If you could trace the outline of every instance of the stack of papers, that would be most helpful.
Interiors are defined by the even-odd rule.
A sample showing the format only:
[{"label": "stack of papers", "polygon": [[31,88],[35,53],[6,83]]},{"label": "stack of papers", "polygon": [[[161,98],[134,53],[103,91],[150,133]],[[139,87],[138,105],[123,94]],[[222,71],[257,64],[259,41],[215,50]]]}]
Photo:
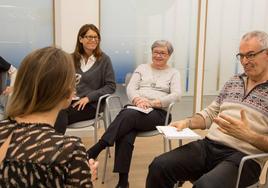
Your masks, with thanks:
[{"label": "stack of papers", "polygon": [[127,106],[127,108],[136,110],[147,114],[150,113],[153,109],[154,108],[149,108],[145,109],[135,106]]},{"label": "stack of papers", "polygon": [[188,128],[182,129],[184,130],[178,131],[175,127],[169,126],[156,126],[157,130],[162,134],[168,139],[191,139],[195,140],[197,139],[201,139],[201,136],[196,133],[190,129]]}]

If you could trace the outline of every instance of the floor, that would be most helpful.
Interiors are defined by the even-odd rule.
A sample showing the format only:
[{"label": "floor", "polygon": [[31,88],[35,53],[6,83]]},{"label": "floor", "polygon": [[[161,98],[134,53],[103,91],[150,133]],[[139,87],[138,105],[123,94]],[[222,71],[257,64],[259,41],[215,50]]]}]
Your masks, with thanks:
[{"label": "floor", "polygon": [[[146,177],[148,172],[148,167],[150,163],[154,157],[159,155],[164,152],[163,144],[163,140],[161,135],[145,138],[138,137],[135,142],[135,147],[132,160],[129,178],[130,188],[144,188],[145,186]],[[114,152],[113,147],[111,147],[111,158],[108,159],[106,174],[106,178],[104,184],[101,183],[103,172],[103,167],[104,163],[105,151],[101,153],[98,159],[99,163],[98,174],[98,179],[94,183],[94,188],[112,188],[116,186],[118,179],[118,175],[112,172],[113,168],[113,160],[114,160],[113,156]],[[82,140],[87,149],[88,148],[93,145],[93,137],[82,137]],[[189,182],[185,182],[181,188],[191,188],[192,184]],[[206,135],[206,131],[196,130],[197,133],[203,137]],[[178,147],[178,144],[176,140],[172,140],[172,148]],[[261,179],[262,184],[265,180],[266,174],[262,172]],[[103,131],[103,128],[99,128],[98,135],[102,135]],[[184,140],[183,145],[190,141]],[[267,168],[268,164],[264,167]]]},{"label": "floor", "polygon": [[[135,148],[133,153],[133,157],[131,167],[129,178],[130,188],[144,188],[147,174],[148,170],[148,166],[155,156],[159,155],[164,152],[163,145],[163,140],[161,135],[145,138],[138,137],[135,142]],[[113,153],[114,151],[112,146],[111,151],[111,158],[108,159],[108,164],[106,174],[106,178],[104,184],[102,184],[101,179],[102,179],[104,159],[105,155],[105,150],[101,153],[98,159],[99,163],[100,163],[98,171],[98,179],[94,183],[95,188],[112,188],[116,186],[118,179],[118,175],[112,172],[113,168]],[[82,140],[86,147],[86,148],[90,147],[93,143],[92,137],[83,138]],[[187,181],[183,186],[183,188],[190,188],[191,184]],[[100,136],[103,132],[103,130],[101,127],[98,132]],[[177,143],[174,141],[172,144],[173,147],[176,147]]]},{"label": "floor", "polygon": [[[154,157],[160,155],[164,151],[163,146],[163,139],[161,135],[152,137],[144,138],[137,138],[135,142],[135,148],[133,154],[133,158],[129,178],[130,188],[145,188],[145,182],[148,170],[146,169]],[[118,179],[118,175],[112,172],[113,168],[113,154],[114,150],[111,148],[111,157],[108,161],[108,165],[106,173],[106,179],[103,185],[101,181],[103,172],[103,167],[105,152],[103,151],[100,155],[98,159],[100,163],[99,168],[98,180],[94,183],[96,188],[111,188],[116,186]],[[183,97],[180,103],[176,104],[173,111],[173,120],[178,120],[186,117],[191,116],[193,107],[192,97]],[[84,137],[88,135],[88,131],[84,130],[81,132],[76,132],[76,130],[71,130],[74,132],[68,132],[66,133],[82,137],[82,141],[88,149],[93,143],[93,135],[90,137]],[[120,96],[122,103],[124,104],[128,103],[127,95],[126,97],[125,92],[125,87],[118,84],[116,94]],[[187,188],[192,187],[190,183],[186,182],[183,186],[183,188]],[[102,135],[103,131],[103,127],[98,130],[98,135]],[[178,143],[173,143],[174,147]]]},{"label": "floor", "polygon": [[[149,165],[153,158],[163,153],[163,140],[161,135],[145,138],[136,138],[135,145],[129,178],[130,188],[144,188]],[[101,181],[103,172],[104,157],[105,153],[104,150],[100,155],[98,159],[100,163],[99,167],[98,174],[99,179],[94,182],[95,188],[113,188],[117,184],[118,178],[117,174],[112,172],[113,168],[113,146],[111,149],[111,157],[108,161],[108,166],[106,172],[106,179],[103,185]],[[193,103],[193,97],[184,96],[179,103],[176,104],[173,110],[173,120],[179,120],[188,117],[192,115]],[[120,96],[123,103],[127,103],[128,100],[125,94],[125,89],[123,85],[118,85],[116,94]],[[88,136],[84,130],[83,134],[80,134],[83,142],[87,148],[93,145],[93,137],[84,137],[85,135]],[[207,96],[204,101],[204,105],[209,104],[216,96]],[[191,182],[187,182],[181,187],[188,188],[192,187]],[[206,131],[197,130],[196,132],[202,136],[206,135]],[[174,149],[178,145],[176,140],[175,139],[172,143]],[[98,133],[99,137],[103,132],[103,128],[99,128]],[[264,180],[264,173],[261,179]],[[188,141],[184,141],[184,145]]]}]

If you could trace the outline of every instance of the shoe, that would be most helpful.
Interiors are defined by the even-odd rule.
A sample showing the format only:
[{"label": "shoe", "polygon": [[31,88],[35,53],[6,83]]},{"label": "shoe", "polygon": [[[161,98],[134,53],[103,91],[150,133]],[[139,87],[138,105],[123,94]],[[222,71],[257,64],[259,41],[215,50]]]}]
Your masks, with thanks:
[{"label": "shoe", "polygon": [[129,188],[129,181],[126,186],[118,185],[117,184],[115,188]]}]

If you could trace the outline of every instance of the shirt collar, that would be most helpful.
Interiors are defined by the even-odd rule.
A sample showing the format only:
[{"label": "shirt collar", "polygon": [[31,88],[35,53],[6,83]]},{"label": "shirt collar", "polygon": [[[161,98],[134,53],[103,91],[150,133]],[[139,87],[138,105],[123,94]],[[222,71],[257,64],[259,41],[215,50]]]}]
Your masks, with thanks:
[{"label": "shirt collar", "polygon": [[87,63],[84,57],[82,55],[81,62],[83,62],[85,64],[92,62],[95,62],[96,60],[96,58],[93,54],[88,58]]},{"label": "shirt collar", "polygon": [[[239,76],[239,77],[245,81],[247,81],[248,76],[244,73],[241,73],[237,75]],[[268,80],[264,81],[266,82],[262,82],[264,83],[268,83]]]}]

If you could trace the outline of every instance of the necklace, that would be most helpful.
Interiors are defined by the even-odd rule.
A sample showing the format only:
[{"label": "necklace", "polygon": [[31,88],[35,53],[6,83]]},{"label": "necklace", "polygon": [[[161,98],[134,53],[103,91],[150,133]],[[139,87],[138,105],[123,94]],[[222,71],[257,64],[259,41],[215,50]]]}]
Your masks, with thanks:
[{"label": "necklace", "polygon": [[156,87],[156,83],[151,83],[151,87],[154,88]]},{"label": "necklace", "polygon": [[152,88],[156,88],[157,84],[157,78],[159,78],[159,73],[152,68],[151,69],[151,77],[152,81],[151,86]]}]

